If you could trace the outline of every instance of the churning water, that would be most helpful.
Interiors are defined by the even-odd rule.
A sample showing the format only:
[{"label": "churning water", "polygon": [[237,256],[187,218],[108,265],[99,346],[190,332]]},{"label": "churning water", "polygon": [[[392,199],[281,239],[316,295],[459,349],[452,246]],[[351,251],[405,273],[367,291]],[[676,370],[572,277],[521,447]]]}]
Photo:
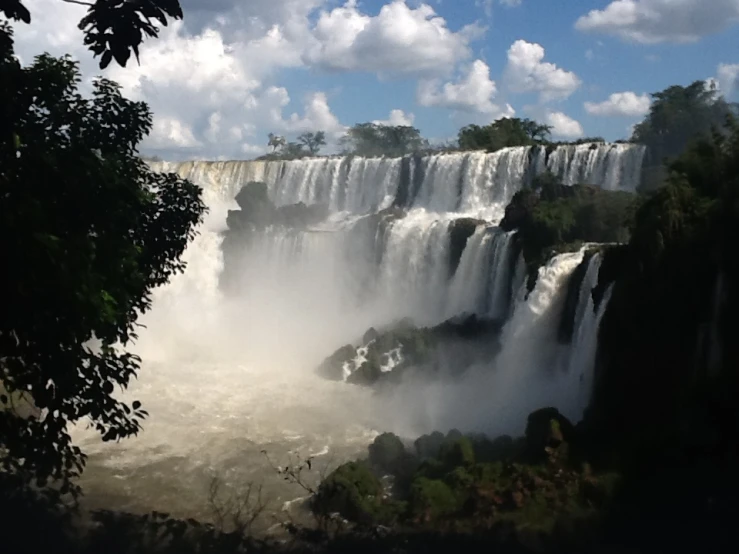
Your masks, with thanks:
[{"label": "churning water", "polygon": [[[561,146],[548,154],[543,148],[510,148],[491,154],[477,152],[402,158],[329,158],[284,162],[196,162],[154,164],[157,170],[175,171],[201,185],[211,213],[186,253],[187,271],[156,292],[153,310],[141,319],[146,326],[133,348],[143,359],[143,369],[124,397],[142,401],[150,416],[141,435],[115,444],[102,443],[97,435],[79,426],[73,434],[90,458],[83,482],[89,505],[135,511],[163,510],[178,516],[209,518],[208,487],[211,477],[220,477],[231,491],[251,482],[264,483],[271,509],[261,526],[270,527],[288,503],[306,493],[281,479],[270,465],[316,456],[306,481],[315,484],[321,471],[362,454],[376,433],[389,430],[410,438],[435,430],[481,431],[493,434],[522,432],[529,411],[553,404],[577,420],[588,401],[597,341],[597,330],[607,298],[596,313],[590,292],[597,281],[599,256],[591,256],[576,310],[572,344],[559,344],[557,330],[569,279],[584,257],[584,251],[558,256],[540,270],[535,289],[527,295],[512,235],[496,228],[512,195],[536,174],[549,169],[569,183],[588,182],[610,189],[634,190],[637,184],[644,149],[629,145]],[[382,392],[323,379],[313,372],[317,364],[344,343],[357,343],[365,330],[409,316],[419,324],[432,325],[464,312],[505,320],[498,357],[470,367],[462,377],[429,380],[412,377]],[[272,228],[242,247],[237,292],[226,296],[218,286],[224,262],[220,244],[228,209],[235,209],[234,196],[247,181],[265,181],[276,204],[323,203],[331,207],[329,221],[303,232]],[[461,216],[479,219],[455,266],[451,262],[450,225]],[[390,206],[402,207],[408,215],[382,228],[370,215]]]}]

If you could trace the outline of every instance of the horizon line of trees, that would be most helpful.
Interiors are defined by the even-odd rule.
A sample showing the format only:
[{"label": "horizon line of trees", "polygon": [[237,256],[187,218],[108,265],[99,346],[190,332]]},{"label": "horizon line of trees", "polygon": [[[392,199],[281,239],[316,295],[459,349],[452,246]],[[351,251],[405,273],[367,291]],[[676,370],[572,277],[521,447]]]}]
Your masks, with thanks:
[{"label": "horizon line of trees", "polygon": [[[380,156],[400,156],[412,154],[480,150],[493,152],[505,147],[573,145],[608,142],[602,137],[585,137],[571,141],[552,141],[552,127],[527,118],[502,118],[486,125],[470,124],[459,129],[456,140],[435,146],[414,126],[395,126],[369,122],[354,124],[338,141],[339,155]],[[630,138],[613,142],[644,144],[648,149],[649,155],[645,164],[648,181],[660,182],[664,176],[662,169],[665,163],[680,155],[692,143],[707,136],[717,128],[721,133],[727,117],[739,115],[739,104],[728,102],[715,87],[706,87],[705,81],[696,81],[687,86],[674,85],[651,95],[653,100],[649,112],[642,121],[635,126]],[[288,142],[285,137],[270,133],[268,144],[272,149],[270,153],[257,159],[268,160],[289,160],[318,155],[326,143],[326,131],[302,133],[295,142]]]}]

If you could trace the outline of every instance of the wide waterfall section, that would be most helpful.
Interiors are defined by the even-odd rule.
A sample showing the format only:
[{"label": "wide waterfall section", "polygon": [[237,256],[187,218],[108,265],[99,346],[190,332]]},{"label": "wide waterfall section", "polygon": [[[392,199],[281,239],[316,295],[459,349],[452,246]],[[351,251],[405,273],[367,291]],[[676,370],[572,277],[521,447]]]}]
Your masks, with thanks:
[{"label": "wide waterfall section", "polygon": [[[527,413],[542,406],[556,406],[577,420],[589,397],[600,320],[608,298],[596,310],[590,295],[598,274],[599,256],[585,262],[585,251],[558,256],[541,269],[534,291],[525,290],[525,268],[513,234],[497,227],[512,196],[547,169],[568,183],[585,182],[615,190],[636,189],[644,148],[634,145],[595,144],[578,146],[507,148],[494,153],[464,152],[395,158],[330,157],[292,161],[152,162],[153,170],[177,173],[201,186],[211,211],[185,254],[188,269],[154,294],[153,310],[143,316],[139,341],[132,347],[143,359],[142,372],[123,397],[141,401],[151,415],[140,436],[110,445],[82,426],[71,431],[90,458],[83,482],[89,505],[135,511],[161,510],[177,516],[210,518],[207,494],[210,478],[218,476],[234,489],[251,482],[264,483],[274,513],[305,493],[282,481],[261,452],[266,450],[273,464],[284,465],[297,456],[316,456],[313,466],[322,469],[362,455],[374,435],[387,430],[409,438],[435,430],[483,431],[493,435],[522,433]],[[380,391],[322,378],[314,368],[343,344],[359,345],[365,330],[410,318],[418,325],[431,326],[465,313],[500,322],[499,353],[453,377],[423,378],[420,371]],[[225,291],[221,282],[225,261],[222,246],[228,210],[238,209],[234,198],[245,183],[266,182],[269,197],[277,206],[323,204],[330,214],[325,221],[301,230],[272,225],[238,246],[235,290]],[[581,262],[590,264],[581,287],[571,344],[560,344],[556,335],[570,277]],[[390,373],[403,359],[402,349],[391,352],[381,371]],[[454,365],[454,354],[443,362]]]},{"label": "wide waterfall section", "polygon": [[404,207],[422,208],[435,213],[461,213],[498,223],[502,218],[504,209],[516,192],[537,175],[549,170],[568,185],[579,183],[596,185],[606,189],[634,191],[639,185],[645,147],[633,144],[592,143],[579,145],[562,145],[550,149],[543,146],[505,148],[492,153],[478,152],[443,153],[425,156],[410,156],[403,158],[366,158],[358,156],[312,158],[290,161],[152,162],[152,167],[159,171],[174,171],[209,190],[217,191],[223,199],[232,199],[243,185],[250,181],[262,181],[268,185],[270,196],[276,204],[325,204],[334,212],[369,213],[395,204]]}]

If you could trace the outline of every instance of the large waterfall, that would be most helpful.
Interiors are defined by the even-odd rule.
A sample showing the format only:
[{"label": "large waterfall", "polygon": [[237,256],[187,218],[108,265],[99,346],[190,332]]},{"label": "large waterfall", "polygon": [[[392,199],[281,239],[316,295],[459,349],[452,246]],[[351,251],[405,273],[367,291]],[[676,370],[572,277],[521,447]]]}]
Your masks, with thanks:
[{"label": "large waterfall", "polygon": [[[342,335],[327,334],[324,341],[314,342],[316,357],[340,342],[354,339],[348,332],[360,334],[364,328],[409,316],[419,324],[433,324],[465,312],[504,320],[509,314],[514,285],[516,259],[511,235],[502,234],[496,227],[513,195],[537,175],[549,170],[567,184],[588,183],[614,190],[634,190],[638,186],[644,151],[642,145],[597,143],[572,146],[506,148],[493,153],[466,152],[392,158],[335,157],[282,161],[153,163],[155,170],[173,171],[196,182],[212,195],[229,204],[244,184],[254,181],[266,182],[269,196],[276,205],[325,204],[332,214],[326,222],[303,233],[277,229],[265,234],[262,241],[244,246],[238,277],[240,291],[249,296],[262,287],[280,291],[278,304],[289,296],[291,312],[322,311],[325,318],[340,313],[349,323],[342,325]],[[385,225],[372,215],[391,207],[405,209],[405,216]],[[451,228],[462,218],[472,218],[466,224],[472,227],[459,244],[453,244]]]},{"label": "large waterfall", "polygon": [[[157,171],[174,171],[202,186],[211,212],[186,255],[188,270],[155,294],[154,309],[141,320],[146,325],[135,348],[145,363],[127,398],[141,400],[151,415],[140,437],[117,444],[102,444],[94,433],[75,428],[75,437],[91,457],[84,484],[90,503],[132,510],[165,509],[177,515],[207,517],[207,483],[214,473],[231,482],[265,481],[279,506],[301,495],[275,474],[260,452],[265,449],[277,465],[297,454],[316,456],[316,466],[357,456],[376,432],[391,431],[411,438],[430,431],[456,428],[493,434],[521,432],[528,411],[546,405],[557,406],[570,417],[578,420],[589,397],[599,323],[608,298],[595,310],[591,293],[598,275],[599,257],[580,252],[559,255],[541,270],[533,292],[527,290],[525,269],[514,235],[497,228],[513,195],[538,175],[550,170],[568,184],[584,182],[615,190],[634,190],[638,185],[644,148],[634,145],[597,144],[548,148],[509,148],[494,153],[472,152],[389,158],[335,157],[285,161],[151,163]],[[325,379],[315,373],[316,365],[343,344],[358,344],[369,327],[381,328],[408,317],[418,325],[433,326],[465,313],[497,322],[496,353],[472,364],[460,375],[405,379],[379,391]],[[304,228],[269,226],[232,247],[231,258],[224,260],[223,241],[227,211],[236,209],[235,195],[251,181],[265,182],[270,200],[277,206],[321,204],[328,207],[328,218]],[[564,344],[556,334],[572,277],[579,264],[589,264],[577,294],[572,340]],[[396,348],[382,369],[391,372],[403,357]],[[450,367],[460,362],[455,350],[442,359]]]},{"label": "large waterfall", "polygon": [[153,162],[157,170],[174,171],[210,190],[217,191],[225,199],[232,199],[240,187],[251,180],[267,183],[271,198],[278,204],[326,204],[334,212],[367,213],[394,205],[412,208],[422,208],[435,213],[462,213],[496,222],[502,218],[503,211],[517,190],[536,175],[549,171],[561,178],[565,184],[592,184],[611,190],[635,190],[639,183],[645,148],[639,145],[596,143],[573,146],[559,146],[550,151],[544,146],[506,148],[493,153],[475,152],[453,153],[397,158],[365,158],[357,156],[306,159],[293,161],[273,161],[185,162],[181,163]]}]

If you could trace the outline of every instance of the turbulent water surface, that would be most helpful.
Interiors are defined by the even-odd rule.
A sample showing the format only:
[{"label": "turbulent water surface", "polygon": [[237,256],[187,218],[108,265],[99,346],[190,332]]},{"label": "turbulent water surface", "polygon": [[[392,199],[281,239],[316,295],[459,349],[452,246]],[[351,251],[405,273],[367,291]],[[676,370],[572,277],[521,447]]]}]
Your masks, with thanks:
[{"label": "turbulent water surface", "polygon": [[[528,412],[550,404],[577,420],[588,401],[597,344],[597,329],[608,297],[596,311],[590,292],[597,281],[600,258],[592,255],[578,297],[572,344],[561,344],[556,336],[570,277],[584,258],[584,251],[558,256],[541,269],[534,291],[527,295],[523,267],[514,247],[513,235],[496,228],[512,195],[537,174],[550,169],[568,184],[587,182],[611,189],[632,190],[637,186],[644,150],[634,145],[561,146],[548,153],[543,147],[507,149],[491,154],[477,152],[402,158],[326,158],[284,162],[216,162],[156,163],[157,170],[175,171],[203,186],[210,212],[200,234],[187,250],[188,270],[156,293],[154,307],[142,320],[147,326],[135,348],[145,362],[140,376],[125,397],[141,400],[150,413],[142,435],[111,446],[80,426],[73,433],[91,458],[84,482],[88,504],[136,511],[161,510],[181,516],[209,518],[208,485],[217,476],[233,491],[251,482],[263,483],[272,510],[262,523],[265,529],[305,491],[282,480],[270,464],[285,465],[301,457],[316,456],[306,480],[315,484],[321,471],[363,453],[376,432],[393,431],[409,439],[434,430],[482,431],[492,434],[522,432]],[[504,321],[499,354],[454,379],[408,379],[381,392],[322,379],[313,372],[317,364],[342,344],[356,343],[366,329],[410,316],[417,324],[433,325],[464,312]],[[244,183],[264,180],[275,204],[324,203],[332,214],[322,225],[300,232],[272,228],[241,248],[235,292],[225,295],[218,283],[224,265],[220,241],[228,209],[235,209],[234,197]],[[454,265],[449,226],[461,216],[480,219]],[[406,209],[407,216],[382,227],[371,214],[392,206]],[[403,354],[398,350],[384,369],[390,371]]]}]

